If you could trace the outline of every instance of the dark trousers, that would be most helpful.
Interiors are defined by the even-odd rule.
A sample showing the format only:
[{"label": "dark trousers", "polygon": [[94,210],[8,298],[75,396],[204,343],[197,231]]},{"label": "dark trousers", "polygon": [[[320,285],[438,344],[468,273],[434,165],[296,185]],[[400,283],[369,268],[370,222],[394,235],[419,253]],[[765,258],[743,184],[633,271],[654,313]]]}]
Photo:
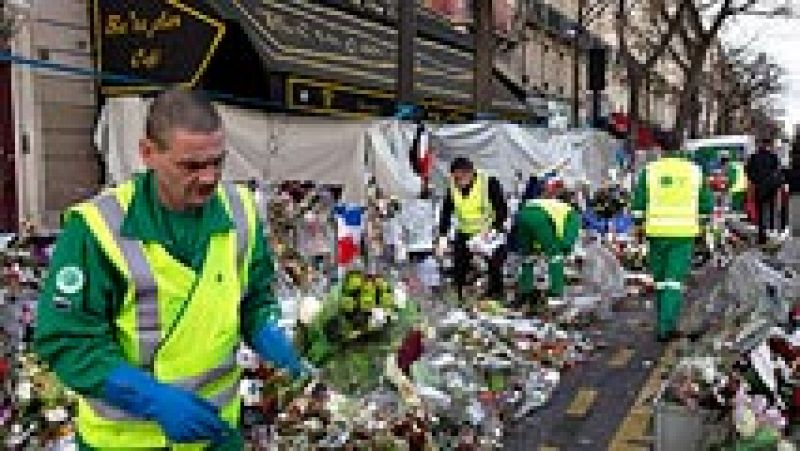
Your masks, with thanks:
[{"label": "dark trousers", "polygon": [[756,193],[756,205],[758,220],[758,240],[759,244],[764,244],[766,241],[766,230],[774,230],[775,220],[775,205],[776,195],[775,191],[766,193],[760,192],[757,188]]},{"label": "dark trousers", "polygon": [[789,226],[789,205],[790,195],[782,191],[780,196],[781,200],[780,217],[780,231],[787,230]]},{"label": "dark trousers", "polygon": [[[454,251],[453,272],[453,276],[458,292],[459,299],[463,299],[463,289],[467,284],[467,276],[473,268],[472,260],[473,256],[467,247],[467,243],[472,236],[465,234],[457,233],[455,238],[453,250]],[[488,284],[486,296],[500,300],[503,296],[503,266],[506,256],[506,251],[505,246],[499,246],[488,260]]]}]

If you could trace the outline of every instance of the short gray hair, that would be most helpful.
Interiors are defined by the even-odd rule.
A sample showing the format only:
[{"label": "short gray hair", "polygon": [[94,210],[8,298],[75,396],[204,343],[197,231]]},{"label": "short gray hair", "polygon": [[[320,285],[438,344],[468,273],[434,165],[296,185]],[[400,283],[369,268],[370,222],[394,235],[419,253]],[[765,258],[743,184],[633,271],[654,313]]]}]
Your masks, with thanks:
[{"label": "short gray hair", "polygon": [[178,129],[182,129],[190,132],[211,133],[221,130],[222,124],[221,117],[209,100],[198,92],[180,88],[172,88],[159,94],[150,105],[146,121],[146,137],[155,143],[162,150],[166,150],[169,145],[171,133]]}]

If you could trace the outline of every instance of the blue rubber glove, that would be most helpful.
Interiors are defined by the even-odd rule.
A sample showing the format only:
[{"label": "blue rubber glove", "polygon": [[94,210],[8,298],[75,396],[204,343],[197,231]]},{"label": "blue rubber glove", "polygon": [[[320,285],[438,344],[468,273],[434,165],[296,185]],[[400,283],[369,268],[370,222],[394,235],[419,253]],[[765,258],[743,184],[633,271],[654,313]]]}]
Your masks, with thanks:
[{"label": "blue rubber glove", "polygon": [[229,426],[221,420],[216,407],[192,393],[186,390],[156,381],[152,376],[141,370],[128,365],[121,365],[112,371],[107,380],[104,389],[105,401],[127,412],[157,422],[162,428],[166,436],[175,443],[187,443],[205,441],[215,443],[224,442],[231,431]]},{"label": "blue rubber glove", "polygon": [[301,361],[293,345],[289,340],[285,333],[275,323],[270,323],[263,327],[256,333],[252,344],[254,349],[259,355],[263,359],[272,363],[276,367],[288,371],[293,378],[299,378],[307,376],[308,371],[305,365]]}]

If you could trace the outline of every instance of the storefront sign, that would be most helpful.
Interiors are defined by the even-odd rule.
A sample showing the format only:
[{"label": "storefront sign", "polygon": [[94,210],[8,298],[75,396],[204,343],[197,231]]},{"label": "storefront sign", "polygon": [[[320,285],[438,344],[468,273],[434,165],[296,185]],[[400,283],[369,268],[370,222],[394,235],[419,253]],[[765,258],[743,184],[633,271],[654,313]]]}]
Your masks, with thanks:
[{"label": "storefront sign", "polygon": [[[270,62],[271,69],[338,81],[357,86],[392,91],[396,85],[397,43],[397,31],[395,27],[364,18],[339,9],[304,0],[232,0],[237,14],[255,37],[254,43]],[[446,97],[450,101],[467,103],[471,100],[472,80],[472,53],[418,37],[416,44],[416,87],[421,97]]]},{"label": "storefront sign", "polygon": [[197,83],[225,32],[225,24],[179,0],[94,0],[94,31],[99,70],[106,76],[103,81],[103,94],[149,91],[163,85],[182,84],[191,86]]}]

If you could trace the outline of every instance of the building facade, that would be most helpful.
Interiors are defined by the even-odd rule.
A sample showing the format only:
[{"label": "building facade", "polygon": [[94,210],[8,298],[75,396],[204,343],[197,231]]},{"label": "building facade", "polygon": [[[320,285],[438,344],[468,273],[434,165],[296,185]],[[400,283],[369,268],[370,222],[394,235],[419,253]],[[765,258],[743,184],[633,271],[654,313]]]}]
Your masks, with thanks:
[{"label": "building facade", "polygon": [[11,77],[15,159],[17,219],[21,222],[29,222],[41,228],[51,229],[58,227],[60,214],[67,206],[94,193],[100,184],[100,166],[92,141],[92,133],[95,116],[95,82],[90,76],[77,73],[75,69],[90,70],[92,66],[90,47],[89,2],[85,0],[49,0],[44,2],[32,1],[29,18],[11,42],[11,52],[17,60],[12,66]]}]

